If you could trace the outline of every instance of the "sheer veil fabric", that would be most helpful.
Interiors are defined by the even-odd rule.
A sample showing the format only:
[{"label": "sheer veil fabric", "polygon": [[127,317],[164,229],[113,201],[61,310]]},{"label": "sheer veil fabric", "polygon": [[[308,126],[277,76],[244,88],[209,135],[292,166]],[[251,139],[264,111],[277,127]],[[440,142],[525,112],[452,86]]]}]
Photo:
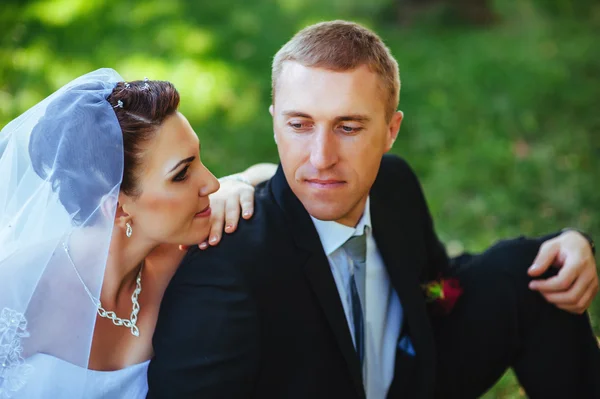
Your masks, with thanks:
[{"label": "sheer veil fabric", "polygon": [[[111,69],[100,69],[80,77],[66,85],[5,126],[0,133],[0,398],[20,398],[30,384],[40,387],[52,383],[56,376],[54,367],[40,367],[30,360],[41,354],[53,357],[69,364],[69,398],[83,397],[89,373],[87,369],[97,310],[85,287],[95,298],[99,298],[104,274],[123,169],[123,151],[122,134],[113,106],[107,100],[116,84],[124,79]],[[69,262],[64,249],[66,243],[76,267]]]}]

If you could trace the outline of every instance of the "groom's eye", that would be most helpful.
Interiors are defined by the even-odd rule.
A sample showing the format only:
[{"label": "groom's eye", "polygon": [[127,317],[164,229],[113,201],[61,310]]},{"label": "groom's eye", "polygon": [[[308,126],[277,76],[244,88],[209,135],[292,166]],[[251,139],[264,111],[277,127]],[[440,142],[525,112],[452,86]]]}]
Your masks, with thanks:
[{"label": "groom's eye", "polygon": [[179,182],[184,181],[187,177],[187,172],[190,166],[189,167],[189,163],[186,167],[175,176],[174,175],[173,181],[175,182]]},{"label": "groom's eye", "polygon": [[346,125],[341,125],[340,128],[342,131],[342,132],[346,134],[350,134],[357,133],[363,129],[362,127],[358,127]]},{"label": "groom's eye", "polygon": [[288,121],[288,126],[292,128],[293,130],[298,131],[306,130],[310,128],[310,123],[306,122],[298,121],[290,121],[289,123]]}]

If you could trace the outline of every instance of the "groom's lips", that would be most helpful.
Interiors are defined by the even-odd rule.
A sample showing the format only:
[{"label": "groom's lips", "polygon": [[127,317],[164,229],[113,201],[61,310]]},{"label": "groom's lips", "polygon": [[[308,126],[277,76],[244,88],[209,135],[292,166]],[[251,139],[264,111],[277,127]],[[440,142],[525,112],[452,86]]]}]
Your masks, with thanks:
[{"label": "groom's lips", "polygon": [[306,179],[305,182],[309,184],[311,186],[315,188],[324,189],[329,189],[338,188],[346,184],[346,182],[342,180],[332,179]]},{"label": "groom's lips", "polygon": [[194,215],[195,218],[198,218],[207,217],[211,215],[211,209],[209,204],[206,208],[199,212]]}]

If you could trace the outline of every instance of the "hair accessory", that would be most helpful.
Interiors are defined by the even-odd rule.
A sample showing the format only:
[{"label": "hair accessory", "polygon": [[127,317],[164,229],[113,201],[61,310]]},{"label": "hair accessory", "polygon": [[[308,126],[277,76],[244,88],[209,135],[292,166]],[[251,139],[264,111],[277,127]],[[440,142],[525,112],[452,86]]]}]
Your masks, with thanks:
[{"label": "hair accessory", "polygon": [[120,100],[118,100],[117,103],[118,104],[112,107],[115,108],[123,108],[123,104],[124,105],[122,101]]},{"label": "hair accessory", "polygon": [[130,88],[130,84],[127,82],[124,83],[125,88],[128,88],[126,89]]},{"label": "hair accessory", "polygon": [[143,81],[146,82],[148,82],[150,80],[146,77],[144,77]]}]

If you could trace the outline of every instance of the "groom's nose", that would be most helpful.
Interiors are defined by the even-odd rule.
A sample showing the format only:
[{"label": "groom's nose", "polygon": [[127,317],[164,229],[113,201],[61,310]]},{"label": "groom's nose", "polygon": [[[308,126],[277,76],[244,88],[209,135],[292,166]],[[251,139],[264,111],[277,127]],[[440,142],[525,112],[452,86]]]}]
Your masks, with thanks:
[{"label": "groom's nose", "polygon": [[313,135],[311,148],[310,161],[313,167],[318,170],[322,170],[327,169],[336,164],[338,160],[338,148],[335,134],[327,129],[319,128]]}]

